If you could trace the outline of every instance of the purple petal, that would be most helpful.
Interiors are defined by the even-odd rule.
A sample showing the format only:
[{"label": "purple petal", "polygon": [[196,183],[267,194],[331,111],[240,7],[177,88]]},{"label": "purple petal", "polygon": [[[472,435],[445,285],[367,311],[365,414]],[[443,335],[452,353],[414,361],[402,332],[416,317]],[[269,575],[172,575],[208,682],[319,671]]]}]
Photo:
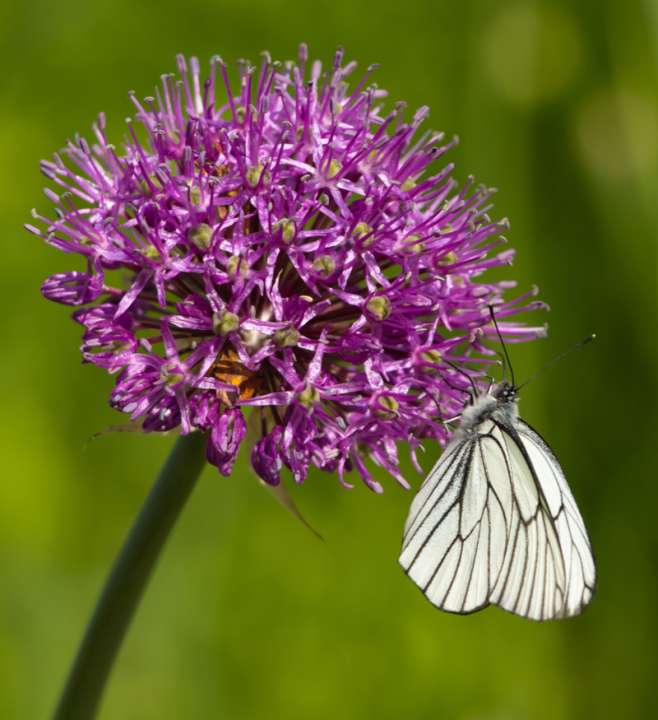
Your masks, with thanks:
[{"label": "purple petal", "polygon": [[232,409],[224,412],[216,419],[212,425],[208,440],[206,453],[208,461],[217,467],[220,473],[227,476],[230,474],[238,452],[240,444],[246,433],[246,423],[242,411],[238,409]]},{"label": "purple petal", "polygon": [[278,448],[281,432],[278,427],[258,441],[254,447],[251,454],[251,462],[254,469],[261,479],[268,484],[275,486],[280,483],[280,471],[282,467],[282,462],[280,453]]},{"label": "purple petal", "polygon": [[59,303],[75,306],[85,304],[93,301],[100,295],[103,285],[102,276],[73,271],[53,275],[44,281],[41,288],[42,296]]}]

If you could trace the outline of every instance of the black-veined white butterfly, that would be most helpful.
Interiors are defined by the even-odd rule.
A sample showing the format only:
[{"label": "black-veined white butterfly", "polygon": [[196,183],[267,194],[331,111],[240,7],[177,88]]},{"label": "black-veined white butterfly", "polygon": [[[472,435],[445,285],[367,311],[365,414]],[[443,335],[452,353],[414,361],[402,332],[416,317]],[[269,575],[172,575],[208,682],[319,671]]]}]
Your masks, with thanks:
[{"label": "black-veined white butterfly", "polygon": [[450,612],[468,615],[493,603],[515,614],[539,621],[576,615],[590,602],[595,589],[596,573],[590,542],[582,519],[557,458],[539,434],[519,417],[516,400],[518,389],[513,382],[504,381],[484,393],[475,393],[461,414],[460,423],[452,439],[413,500],[405,527],[400,564],[433,605]]}]

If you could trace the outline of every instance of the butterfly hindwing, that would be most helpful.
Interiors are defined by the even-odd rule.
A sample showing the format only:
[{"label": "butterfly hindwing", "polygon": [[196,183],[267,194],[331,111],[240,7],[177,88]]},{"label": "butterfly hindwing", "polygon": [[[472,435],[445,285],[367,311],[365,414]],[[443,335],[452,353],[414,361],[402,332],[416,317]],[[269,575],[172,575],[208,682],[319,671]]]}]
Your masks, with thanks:
[{"label": "butterfly hindwing", "polygon": [[578,614],[590,600],[594,592],[596,583],[596,574],[594,558],[584,522],[568,485],[560,464],[551,449],[539,434],[524,421],[519,420],[516,425],[518,436],[523,445],[545,499],[552,522],[558,536],[564,565],[565,583],[564,614],[568,616]]}]

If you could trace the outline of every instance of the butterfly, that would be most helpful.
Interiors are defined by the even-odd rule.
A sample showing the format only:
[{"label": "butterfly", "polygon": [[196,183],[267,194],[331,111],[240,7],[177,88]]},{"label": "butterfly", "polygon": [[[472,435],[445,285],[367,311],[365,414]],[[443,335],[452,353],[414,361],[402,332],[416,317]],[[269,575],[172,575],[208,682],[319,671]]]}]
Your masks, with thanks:
[{"label": "butterfly", "polygon": [[539,621],[578,615],[593,597],[596,581],[595,564],[586,528],[557,458],[540,434],[518,416],[518,386],[503,380],[485,392],[474,392],[470,403],[463,410],[453,438],[415,496],[405,526],[399,563],[432,604],[445,611],[467,615],[493,604],[523,617]]}]

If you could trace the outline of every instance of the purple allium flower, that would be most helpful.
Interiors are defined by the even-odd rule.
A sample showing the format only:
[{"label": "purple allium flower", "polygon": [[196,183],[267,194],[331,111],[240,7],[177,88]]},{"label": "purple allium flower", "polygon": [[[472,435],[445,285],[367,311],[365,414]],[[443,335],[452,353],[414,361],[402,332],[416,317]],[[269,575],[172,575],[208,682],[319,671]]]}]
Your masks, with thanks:
[{"label": "purple allium flower", "polygon": [[301,47],[298,63],[273,63],[266,55],[259,69],[241,63],[238,90],[232,89],[223,60],[213,58],[208,79],[201,81],[198,60],[178,58],[179,79],[167,74],[153,96],[141,102],[132,94],[140,131],[128,120],[129,137],[120,151],[108,141],[103,114],[94,126],[95,144],[77,137],[42,170],[64,193],[45,192],[56,207],[53,221],[34,213],[46,228],[27,227],[55,247],[84,257],[85,270],[53,275],[41,287],[46,298],[79,307],[72,316],[84,327],[83,359],[118,375],[109,403],[139,421],[145,431],[208,432],[207,459],[228,475],[247,430],[245,411],[251,408],[252,465],[263,480],[275,485],[285,465],[300,483],[311,465],[340,475],[355,468],[369,487],[381,491],[364,462],[367,456],[407,486],[398,466],[397,441],[408,442],[413,457],[422,438],[450,439],[446,420],[460,413],[468,383],[459,367],[478,380],[494,360],[485,340],[493,335],[487,304],[494,304],[501,331],[508,341],[531,339],[544,331],[504,319],[541,303],[523,303],[534,291],[509,302],[502,297],[513,282],[477,282],[486,269],[511,263],[512,250],[499,251],[506,222],[488,218],[491,190],[468,183],[459,190],[448,165],[437,170],[433,165],[453,144],[434,132],[417,133],[429,110],[422,108],[404,122],[401,103],[389,112],[381,105],[385,93],[367,84],[373,67],[351,87],[345,81],[356,66],[337,52],[329,72],[316,61],[308,67],[306,46]]}]

